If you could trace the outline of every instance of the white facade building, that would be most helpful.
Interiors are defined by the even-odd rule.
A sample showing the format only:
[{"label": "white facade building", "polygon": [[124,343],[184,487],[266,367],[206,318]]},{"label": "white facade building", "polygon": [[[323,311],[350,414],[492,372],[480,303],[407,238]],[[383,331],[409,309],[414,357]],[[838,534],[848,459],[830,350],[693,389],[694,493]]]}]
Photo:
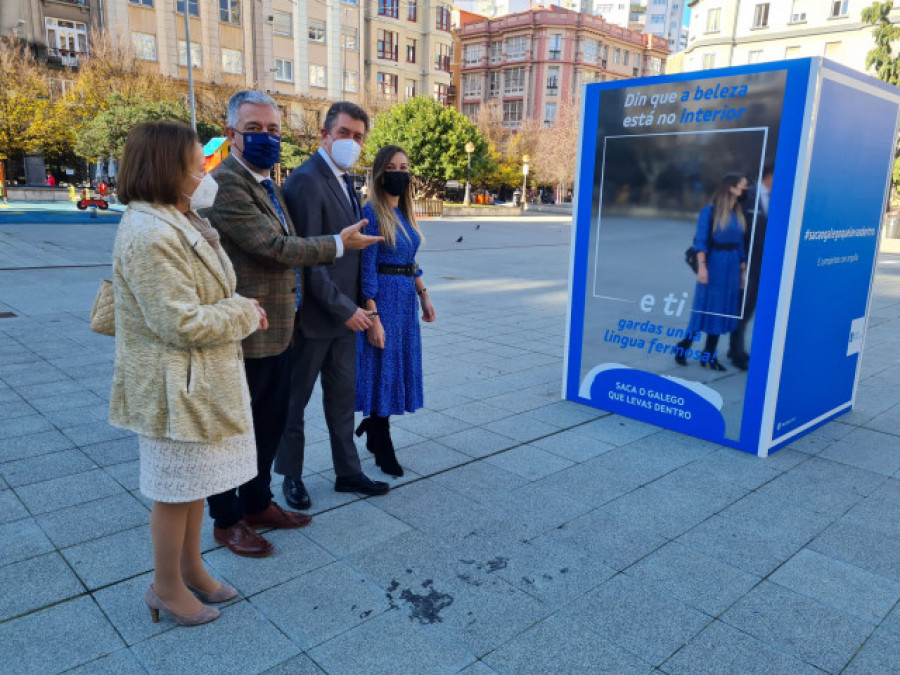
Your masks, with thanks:
[{"label": "white facade building", "polygon": [[[691,0],[687,3],[691,10],[688,44],[684,54],[683,71],[689,71],[813,56],[823,56],[859,71],[866,72],[866,54],[875,47],[872,35],[873,27],[862,23],[862,10],[871,5],[871,0],[776,0],[768,2],[741,0]],[[895,9],[893,19],[895,23],[900,19],[900,12]]]}]

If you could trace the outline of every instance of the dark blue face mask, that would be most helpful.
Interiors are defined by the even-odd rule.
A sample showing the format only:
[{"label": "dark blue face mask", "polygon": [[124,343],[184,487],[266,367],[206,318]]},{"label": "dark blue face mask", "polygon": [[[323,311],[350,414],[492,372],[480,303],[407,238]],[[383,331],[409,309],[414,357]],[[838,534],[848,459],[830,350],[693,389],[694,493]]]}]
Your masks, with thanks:
[{"label": "dark blue face mask", "polygon": [[269,169],[280,160],[281,137],[265,132],[236,132],[242,135],[244,143],[242,154],[244,160],[255,167],[265,170]]}]

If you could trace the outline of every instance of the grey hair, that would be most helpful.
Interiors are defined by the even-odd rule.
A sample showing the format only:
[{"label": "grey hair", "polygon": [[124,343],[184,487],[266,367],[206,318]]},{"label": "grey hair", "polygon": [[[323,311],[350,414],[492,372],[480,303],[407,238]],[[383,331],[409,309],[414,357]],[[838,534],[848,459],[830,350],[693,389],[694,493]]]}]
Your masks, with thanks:
[{"label": "grey hair", "polygon": [[227,108],[227,127],[236,128],[238,123],[240,109],[243,104],[270,105],[280,116],[280,110],[277,104],[268,94],[258,91],[244,90],[236,93],[230,98]]}]

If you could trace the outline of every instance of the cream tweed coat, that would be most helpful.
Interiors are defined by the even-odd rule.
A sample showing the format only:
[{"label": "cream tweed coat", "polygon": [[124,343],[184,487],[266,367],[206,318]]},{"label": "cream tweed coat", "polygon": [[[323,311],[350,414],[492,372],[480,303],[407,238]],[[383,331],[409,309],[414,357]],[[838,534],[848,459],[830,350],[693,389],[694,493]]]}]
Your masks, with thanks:
[{"label": "cream tweed coat", "polygon": [[243,363],[238,343],[258,328],[259,316],[251,300],[235,295],[234,274],[225,274],[217,254],[181,212],[173,207],[132,201],[120,223],[113,251],[113,281],[115,297],[116,353],[109,422],[148,436],[193,442],[214,442],[251,431],[242,396]]}]

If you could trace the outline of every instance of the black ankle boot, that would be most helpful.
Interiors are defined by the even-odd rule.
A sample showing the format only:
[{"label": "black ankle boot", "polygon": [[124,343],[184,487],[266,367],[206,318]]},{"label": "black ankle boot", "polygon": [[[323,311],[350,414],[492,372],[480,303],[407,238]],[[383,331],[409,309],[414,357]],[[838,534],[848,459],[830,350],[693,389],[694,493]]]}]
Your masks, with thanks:
[{"label": "black ankle boot", "polygon": [[389,417],[382,417],[371,416],[363,420],[356,431],[357,436],[367,433],[366,448],[375,455],[376,465],[380,467],[385,474],[401,477],[405,474],[396,457],[395,451],[390,434]]}]

